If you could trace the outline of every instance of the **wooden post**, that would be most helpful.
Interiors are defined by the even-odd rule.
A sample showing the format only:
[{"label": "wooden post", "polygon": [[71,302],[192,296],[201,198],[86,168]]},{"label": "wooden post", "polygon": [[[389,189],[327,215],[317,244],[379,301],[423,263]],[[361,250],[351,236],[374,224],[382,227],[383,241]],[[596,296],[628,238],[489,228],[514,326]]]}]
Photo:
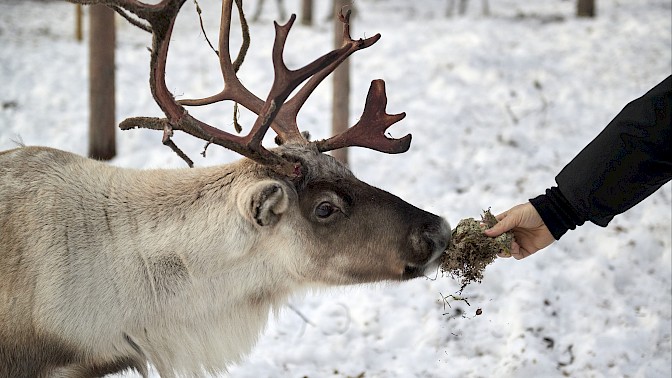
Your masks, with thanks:
[{"label": "wooden post", "polygon": [[75,7],[75,39],[80,43],[83,39],[83,13],[82,4],[76,4]]},{"label": "wooden post", "polygon": [[[349,104],[350,84],[349,61],[347,58],[333,73],[332,124],[332,132],[334,136],[345,131],[349,126]],[[334,0],[334,44],[336,49],[342,47],[343,25],[337,15],[340,15],[343,8],[350,3],[350,0]],[[348,159],[347,148],[342,148],[331,152],[332,156],[347,165]],[[350,22],[350,27],[352,31],[352,16]]]},{"label": "wooden post", "polygon": [[91,5],[90,9],[89,54],[89,64],[90,86],[89,90],[90,102],[89,135],[89,157],[102,160],[108,160],[114,157],[116,153],[115,134],[116,123],[115,115],[115,34],[114,11],[106,6],[102,5]]},{"label": "wooden post", "polygon": [[466,14],[467,8],[467,4],[468,0],[460,0],[458,4],[458,14],[462,16],[463,16]]},{"label": "wooden post", "polygon": [[591,17],[589,18],[595,17],[595,0],[577,0],[577,16],[580,17]]},{"label": "wooden post", "polygon": [[313,0],[302,0],[301,5],[301,24],[307,26],[308,26],[312,25],[313,19]]}]

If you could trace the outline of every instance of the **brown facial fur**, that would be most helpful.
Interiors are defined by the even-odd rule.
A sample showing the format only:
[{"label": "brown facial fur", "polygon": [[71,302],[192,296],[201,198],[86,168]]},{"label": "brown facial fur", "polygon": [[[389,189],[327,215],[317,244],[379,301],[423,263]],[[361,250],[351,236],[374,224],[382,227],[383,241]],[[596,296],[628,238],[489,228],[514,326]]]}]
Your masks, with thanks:
[{"label": "brown facial fur", "polygon": [[[308,241],[306,250],[315,267],[309,279],[328,284],[345,284],[414,278],[422,274],[422,268],[411,274],[405,269],[410,265],[421,267],[437,257],[437,252],[445,248],[448,242],[449,228],[442,218],[422,210],[389,193],[360,181],[348,170],[329,155],[317,154],[301,149],[295,152],[290,149],[284,154],[291,156],[305,165],[306,177],[296,187],[301,220],[295,227],[301,238]],[[324,202],[329,202],[337,208],[336,212],[326,219],[318,219],[315,208]]]}]

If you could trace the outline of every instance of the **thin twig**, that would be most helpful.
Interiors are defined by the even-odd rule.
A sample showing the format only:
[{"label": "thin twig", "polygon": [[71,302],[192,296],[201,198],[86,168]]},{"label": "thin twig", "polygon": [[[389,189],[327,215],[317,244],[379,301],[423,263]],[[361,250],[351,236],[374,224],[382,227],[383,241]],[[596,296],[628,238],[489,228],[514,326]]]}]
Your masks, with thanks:
[{"label": "thin twig", "polygon": [[450,304],[447,299],[452,299],[455,301],[461,301],[465,302],[468,306],[471,306],[466,297],[463,297],[450,294],[451,295],[443,296],[443,294],[439,293],[441,295],[442,299],[444,302],[444,311],[445,309],[445,304],[448,304],[449,307],[451,307]]},{"label": "thin twig", "polygon": [[196,11],[199,19],[200,25],[200,27],[206,41],[210,47],[217,56],[219,56],[219,51],[216,50],[211,42],[208,37],[204,27],[204,23],[202,17],[202,11],[199,4],[197,0],[193,0],[196,7]]},{"label": "thin twig", "polygon": [[286,305],[293,311],[306,323],[312,326],[315,326],[315,324],[311,321],[302,313],[295,307],[291,304]]}]

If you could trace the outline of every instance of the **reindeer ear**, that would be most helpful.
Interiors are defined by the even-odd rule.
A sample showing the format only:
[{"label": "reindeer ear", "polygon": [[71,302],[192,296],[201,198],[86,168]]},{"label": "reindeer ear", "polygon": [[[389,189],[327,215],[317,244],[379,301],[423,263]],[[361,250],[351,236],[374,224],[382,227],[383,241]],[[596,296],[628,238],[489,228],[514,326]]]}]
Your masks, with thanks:
[{"label": "reindeer ear", "polygon": [[269,180],[265,180],[254,184],[250,187],[239,197],[238,202],[239,209],[243,215],[259,226],[267,226],[276,224],[279,220],[282,214],[286,211],[289,206],[289,198],[285,186],[278,181]]}]

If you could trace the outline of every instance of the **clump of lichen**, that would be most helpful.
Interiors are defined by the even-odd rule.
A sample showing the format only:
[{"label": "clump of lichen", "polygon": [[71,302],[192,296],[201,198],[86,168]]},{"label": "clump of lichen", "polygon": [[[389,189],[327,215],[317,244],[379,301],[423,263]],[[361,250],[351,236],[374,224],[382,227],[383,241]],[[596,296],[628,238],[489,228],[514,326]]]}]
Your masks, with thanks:
[{"label": "clump of lichen", "polygon": [[441,257],[440,266],[442,271],[460,279],[463,288],[471,282],[482,282],[484,268],[495,260],[497,254],[510,254],[511,244],[513,240],[513,232],[507,232],[495,238],[488,237],[482,232],[486,229],[492,227],[498,222],[489,209],[485,210],[480,221],[470,218],[461,220],[453,231],[450,245]]}]

